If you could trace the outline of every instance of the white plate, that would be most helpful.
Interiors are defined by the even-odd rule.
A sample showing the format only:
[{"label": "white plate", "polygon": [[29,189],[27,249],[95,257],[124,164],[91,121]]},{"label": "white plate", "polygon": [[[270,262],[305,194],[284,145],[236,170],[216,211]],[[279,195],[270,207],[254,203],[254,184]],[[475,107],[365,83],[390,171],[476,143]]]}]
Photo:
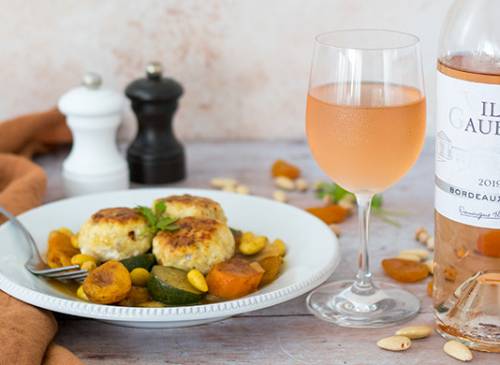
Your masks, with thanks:
[{"label": "white plate", "polygon": [[261,198],[207,190],[177,189],[141,189],[91,195],[58,201],[32,210],[19,216],[34,237],[41,252],[46,252],[48,231],[65,225],[77,232],[82,223],[94,212],[104,207],[150,205],[154,198],[185,193],[212,198],[221,204],[232,227],[248,230],[274,238],[282,238],[286,243],[288,248],[284,270],[276,281],[262,289],[244,298],[214,304],[161,308],[139,308],[92,304],[68,296],[55,289],[44,280],[29,273],[23,266],[29,254],[29,246],[9,222],[0,226],[0,289],[23,301],[39,307],[62,313],[101,320],[124,326],[143,327],[171,327],[195,325],[223,319],[231,316],[272,306],[300,296],[323,282],[332,274],[340,259],[337,239],[328,227],[318,219],[298,208]]}]

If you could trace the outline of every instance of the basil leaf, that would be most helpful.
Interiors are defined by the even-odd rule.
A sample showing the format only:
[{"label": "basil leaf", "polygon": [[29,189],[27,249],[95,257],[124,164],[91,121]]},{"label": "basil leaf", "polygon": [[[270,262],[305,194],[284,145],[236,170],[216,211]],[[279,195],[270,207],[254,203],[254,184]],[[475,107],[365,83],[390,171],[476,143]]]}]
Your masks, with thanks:
[{"label": "basil leaf", "polygon": [[170,227],[171,227],[173,223],[177,221],[177,219],[176,218],[168,217],[162,217],[158,220],[157,225],[158,229],[162,230],[166,230]]},{"label": "basil leaf", "polygon": [[174,224],[177,220],[177,218],[166,216],[161,216],[166,210],[166,205],[164,201],[160,201],[155,203],[154,210],[148,207],[144,206],[138,206],[134,209],[138,212],[145,218],[150,229],[153,234],[156,234],[159,230],[170,231],[174,231],[180,228]]},{"label": "basil leaf", "polygon": [[154,207],[156,215],[159,216],[163,215],[163,214],[166,210],[166,205],[164,201],[161,200],[156,202]]},{"label": "basil leaf", "polygon": [[151,228],[155,227],[157,223],[157,217],[149,207],[141,206],[137,206],[136,209],[146,220],[148,224]]},{"label": "basil leaf", "polygon": [[180,227],[178,225],[172,224],[168,226],[161,230],[168,231],[175,231],[179,229]]}]

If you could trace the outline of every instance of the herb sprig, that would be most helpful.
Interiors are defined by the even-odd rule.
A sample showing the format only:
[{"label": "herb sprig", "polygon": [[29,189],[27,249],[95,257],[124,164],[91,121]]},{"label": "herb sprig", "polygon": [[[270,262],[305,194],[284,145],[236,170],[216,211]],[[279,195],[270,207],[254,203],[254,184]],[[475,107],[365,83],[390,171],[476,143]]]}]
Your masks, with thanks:
[{"label": "herb sprig", "polygon": [[[334,204],[338,204],[342,199],[350,199],[355,200],[355,195],[352,193],[344,189],[340,186],[334,183],[321,182],[316,187],[316,196],[320,199],[325,199],[325,197]],[[397,217],[407,216],[408,212],[387,210],[383,208],[383,197],[379,194],[375,194],[372,200],[371,207],[373,216],[379,217],[382,221],[400,228],[401,224],[394,218]]]},{"label": "herb sprig", "polygon": [[320,182],[316,187],[316,196],[320,199],[325,199],[326,197],[334,204],[339,203],[341,199],[348,197],[355,199],[354,195],[340,186],[334,183]]},{"label": "herb sprig", "polygon": [[166,216],[164,214],[166,210],[166,205],[164,201],[156,201],[153,209],[145,206],[138,206],[135,208],[137,212],[141,214],[145,218],[152,233],[155,234],[159,231],[174,231],[179,229],[179,226],[175,224],[177,218]]}]

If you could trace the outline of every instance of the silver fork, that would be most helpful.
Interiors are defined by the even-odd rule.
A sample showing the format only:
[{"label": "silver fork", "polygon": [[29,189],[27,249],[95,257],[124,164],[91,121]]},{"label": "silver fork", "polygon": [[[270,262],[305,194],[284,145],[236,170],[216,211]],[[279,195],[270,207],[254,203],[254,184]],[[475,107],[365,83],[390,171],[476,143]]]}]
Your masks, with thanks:
[{"label": "silver fork", "polygon": [[49,268],[46,263],[42,259],[40,253],[32,236],[23,224],[11,213],[2,207],[0,205],[0,213],[7,217],[14,226],[23,233],[26,240],[30,245],[31,251],[31,256],[25,264],[25,268],[35,275],[37,275],[53,279],[62,280],[82,280],[87,276],[88,272],[80,269],[79,265],[73,265],[56,268]]}]

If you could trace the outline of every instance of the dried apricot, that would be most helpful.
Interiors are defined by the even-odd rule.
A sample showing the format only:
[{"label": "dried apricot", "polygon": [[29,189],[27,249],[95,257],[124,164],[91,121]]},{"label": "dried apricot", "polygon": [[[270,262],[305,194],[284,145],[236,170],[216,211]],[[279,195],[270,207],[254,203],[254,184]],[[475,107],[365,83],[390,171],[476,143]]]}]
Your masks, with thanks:
[{"label": "dried apricot", "polygon": [[450,281],[455,281],[457,276],[457,271],[454,267],[450,266],[448,266],[444,268],[444,274],[445,280]]},{"label": "dried apricot", "polygon": [[53,231],[49,233],[48,243],[47,262],[49,267],[55,268],[72,265],[71,258],[80,252],[78,249],[74,248],[71,242],[71,238],[66,234],[59,231]]},{"label": "dried apricot", "polygon": [[500,230],[492,230],[484,233],[480,235],[477,244],[477,249],[482,255],[486,256],[500,258]]},{"label": "dried apricot", "polygon": [[310,213],[320,219],[328,225],[336,223],[341,223],[349,216],[350,212],[349,210],[339,205],[334,204],[323,207],[314,207],[306,209]]},{"label": "dried apricot", "polygon": [[382,260],[382,266],[386,274],[390,277],[400,282],[411,283],[420,281],[426,278],[429,274],[429,270],[427,266],[423,263],[403,259],[395,258],[391,258]]},{"label": "dried apricot", "polygon": [[91,271],[83,283],[83,290],[91,302],[102,304],[109,304],[121,301],[127,297],[132,287],[131,277],[129,272],[123,264],[117,261],[108,261]]},{"label": "dried apricot", "polygon": [[455,249],[455,256],[456,254],[457,258],[462,259],[468,256],[469,254],[469,252],[466,248],[462,247],[458,247],[460,248]]},{"label": "dried apricot", "polygon": [[434,296],[433,295],[433,280],[432,280],[428,282],[427,287],[427,295],[430,297]]},{"label": "dried apricot", "polygon": [[132,287],[129,293],[126,298],[117,303],[118,305],[132,307],[137,306],[142,303],[148,302],[150,299],[150,295],[148,289],[144,287],[132,286]]},{"label": "dried apricot", "polygon": [[264,269],[264,274],[261,281],[260,285],[263,286],[268,284],[275,280],[279,274],[283,264],[283,258],[280,256],[266,256],[268,257],[261,258],[258,262],[260,266]]},{"label": "dried apricot", "polygon": [[276,177],[283,176],[293,180],[297,179],[301,174],[301,172],[299,168],[283,160],[276,160],[272,166],[271,172],[273,177]]}]

